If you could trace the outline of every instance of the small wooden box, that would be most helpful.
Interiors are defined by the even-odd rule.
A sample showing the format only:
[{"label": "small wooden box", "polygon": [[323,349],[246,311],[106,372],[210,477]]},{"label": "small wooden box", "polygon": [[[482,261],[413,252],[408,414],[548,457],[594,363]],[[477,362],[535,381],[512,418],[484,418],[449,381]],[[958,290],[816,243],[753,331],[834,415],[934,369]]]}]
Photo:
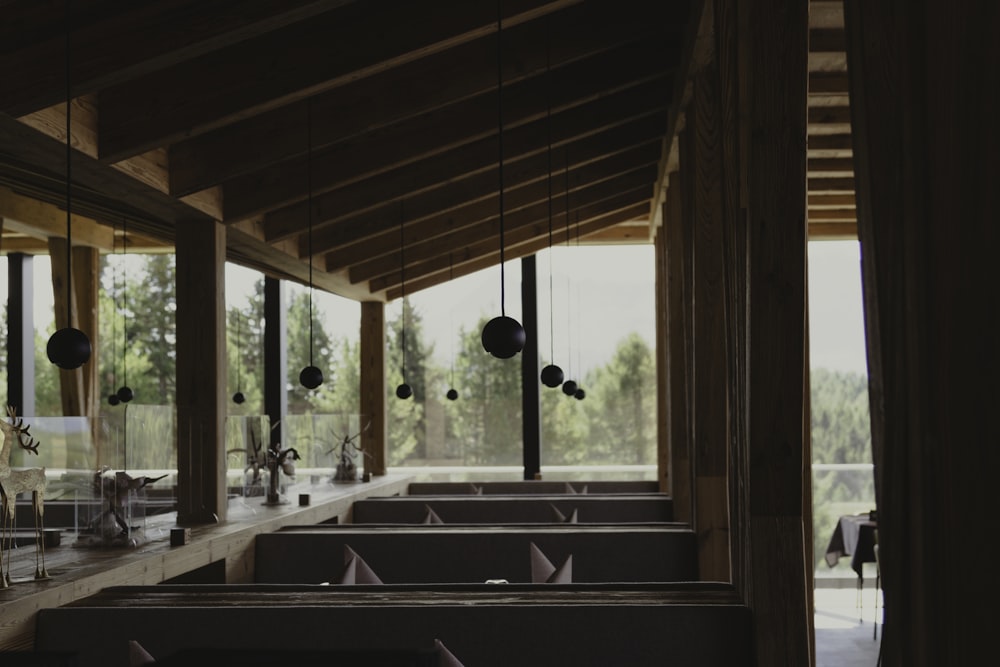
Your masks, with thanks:
[{"label": "small wooden box", "polygon": [[190,542],[191,536],[191,528],[172,528],[170,532],[170,542],[171,546],[181,546]]}]

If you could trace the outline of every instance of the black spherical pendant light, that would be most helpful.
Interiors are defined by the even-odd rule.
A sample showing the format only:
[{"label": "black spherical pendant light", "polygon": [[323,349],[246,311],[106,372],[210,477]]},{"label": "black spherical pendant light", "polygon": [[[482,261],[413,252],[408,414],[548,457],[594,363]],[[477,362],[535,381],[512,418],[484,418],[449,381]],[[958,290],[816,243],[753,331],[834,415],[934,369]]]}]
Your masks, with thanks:
[{"label": "black spherical pendant light", "polygon": [[412,389],[410,385],[404,382],[396,387],[395,393],[398,398],[404,400],[409,398],[413,394]]},{"label": "black spherical pendant light", "polygon": [[134,393],[132,389],[126,385],[124,385],[117,390],[116,395],[122,403],[127,403],[134,399]]},{"label": "black spherical pendant light", "polygon": [[66,326],[56,331],[50,338],[46,346],[46,353],[49,361],[62,369],[68,370],[77,369],[90,359],[92,352],[90,340],[84,332],[72,326],[72,219],[71,123],[70,46],[71,19],[69,1],[66,2],[66,49],[65,53],[66,79],[66,249]]},{"label": "black spherical pendant light", "polygon": [[555,388],[562,384],[564,378],[564,374],[561,368],[557,365],[549,364],[542,369],[541,374],[541,381],[546,387]]},{"label": "black spherical pendant light", "polygon": [[578,400],[582,400],[586,397],[586,393],[584,389],[578,387],[574,393],[574,397]]},{"label": "black spherical pendant light", "polygon": [[497,5],[497,89],[498,141],[499,217],[501,292],[501,315],[490,320],[484,327],[481,337],[484,349],[495,357],[503,359],[511,358],[522,350],[526,341],[526,333],[520,323],[505,315],[504,254],[504,185],[503,168],[504,164],[503,139],[502,78],[501,38],[502,32],[502,14],[499,0]]},{"label": "black spherical pendant light", "polygon": [[233,394],[232,399],[235,404],[240,405],[245,402],[245,395],[240,391],[238,391]]},{"label": "black spherical pendant light", "polygon": [[458,399],[459,395],[456,389],[452,388],[446,392],[446,398],[451,401],[454,401]]},{"label": "black spherical pendant light", "polygon": [[120,400],[116,393],[111,393],[107,398],[108,404],[112,406],[116,406],[120,404]]},{"label": "black spherical pendant light", "polygon": [[307,209],[308,231],[309,276],[309,364],[301,370],[299,377],[300,384],[311,391],[317,388],[323,383],[323,372],[313,364],[313,326],[313,256],[312,233],[312,182],[311,175],[312,157],[311,124],[311,110],[312,98],[306,101],[307,156]]},{"label": "black spherical pendant light", "polygon": [[[552,194],[552,161],[551,138],[551,99],[548,95],[546,120],[547,126],[547,162],[548,214],[549,257],[550,337],[550,359],[554,361],[554,340],[555,336],[554,327],[553,276],[553,217]],[[551,388],[559,387],[564,379],[564,371],[553,362],[542,368],[540,378],[544,386]],[[551,91],[550,72],[550,46],[548,38],[548,20],[547,18],[546,71],[546,90]]]},{"label": "black spherical pendant light", "polygon": [[563,393],[569,396],[575,396],[577,391],[578,387],[576,382],[572,380],[568,380],[563,383],[562,388]]}]

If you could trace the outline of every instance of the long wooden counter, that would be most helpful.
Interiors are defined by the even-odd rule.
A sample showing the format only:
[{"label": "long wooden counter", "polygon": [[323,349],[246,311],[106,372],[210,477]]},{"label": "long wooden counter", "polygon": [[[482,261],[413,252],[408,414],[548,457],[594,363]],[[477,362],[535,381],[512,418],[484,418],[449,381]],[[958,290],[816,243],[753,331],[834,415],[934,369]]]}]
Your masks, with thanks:
[{"label": "long wooden counter", "polygon": [[405,493],[411,476],[390,473],[366,483],[334,485],[310,491],[311,505],[299,507],[296,494],[287,505],[264,506],[259,498],[246,499],[250,509],[244,518],[235,518],[221,524],[192,527],[189,544],[170,547],[169,530],[175,526],[176,515],[171,513],[148,518],[145,532],[150,541],[135,549],[111,549],[73,548],[71,538],[64,539],[61,547],[47,550],[46,559],[50,579],[36,582],[30,578],[34,563],[34,549],[22,547],[12,555],[12,570],[15,582],[9,589],[0,589],[0,650],[25,650],[33,648],[36,613],[41,609],[61,606],[93,594],[108,586],[157,584],[215,564],[224,575],[224,583],[252,583],[254,571],[254,537],[286,526],[348,520],[354,501],[362,498]]}]

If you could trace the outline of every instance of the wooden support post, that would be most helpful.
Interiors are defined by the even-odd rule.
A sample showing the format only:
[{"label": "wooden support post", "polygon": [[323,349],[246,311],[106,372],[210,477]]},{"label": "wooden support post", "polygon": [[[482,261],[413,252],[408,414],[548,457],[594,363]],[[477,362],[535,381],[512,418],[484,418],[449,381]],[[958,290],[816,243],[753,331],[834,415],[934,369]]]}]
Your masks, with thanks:
[{"label": "wooden support post", "polygon": [[7,404],[14,407],[19,416],[34,416],[35,412],[33,292],[32,256],[21,253],[8,253],[8,288],[7,321],[8,332],[6,356],[7,360]]},{"label": "wooden support post", "polygon": [[749,530],[750,519],[748,485],[749,471],[747,376],[747,295],[748,288],[745,144],[747,133],[740,120],[747,95],[741,93],[745,62],[740,56],[738,0],[714,0],[712,14],[715,54],[719,75],[719,116],[722,169],[722,213],[724,221],[722,239],[724,251],[726,336],[728,357],[729,485],[729,520],[732,582],[746,600],[752,599]]},{"label": "wooden support post", "polygon": [[365,472],[374,475],[385,475],[387,468],[386,372],[385,367],[386,341],[384,304],[380,302],[370,301],[361,303],[360,367],[360,406],[363,424],[371,420],[371,425],[361,434],[361,446],[363,454]]},{"label": "wooden support post", "polygon": [[98,431],[97,418],[100,404],[99,369],[100,338],[99,311],[100,254],[96,247],[77,246],[72,249],[73,288],[76,298],[77,325],[89,338],[92,348],[91,361],[81,367],[82,410],[79,415],[90,417],[89,421],[93,442],[97,443]]},{"label": "wooden support post", "polygon": [[760,0],[748,6],[745,21],[748,55],[746,62],[747,119],[750,129],[746,156],[749,262],[749,459],[750,543],[757,665],[805,665],[811,662],[811,642],[806,571],[804,522],[812,519],[803,512],[804,400],[803,390],[806,287],[806,144],[808,52],[808,0]]},{"label": "wooden support post", "polygon": [[540,389],[540,376],[538,342],[537,294],[536,259],[533,255],[522,258],[522,324],[526,333],[526,342],[521,354],[523,453],[523,479],[532,481],[540,473],[541,463],[540,449],[541,444]]},{"label": "wooden support post", "polygon": [[994,117],[1000,101],[993,76],[1000,59],[1000,42],[996,38],[1000,7],[995,3],[962,3],[847,0],[844,4],[865,315],[880,559],[885,605],[882,664],[888,667],[974,664],[995,653],[995,616],[983,610],[982,600],[997,592],[988,533],[995,520],[995,487],[1000,458],[993,418],[1000,397],[995,318],[1000,309],[995,252],[1000,239],[995,210],[1000,138]]},{"label": "wooden support post", "polygon": [[[665,227],[661,226],[656,228],[654,241],[656,338],[655,357],[657,384],[657,478],[660,492],[672,493],[672,479],[670,425],[669,361],[669,313],[667,271],[667,248]],[[664,201],[662,219],[666,220],[669,213]]]},{"label": "wooden support post", "polygon": [[688,386],[687,322],[689,313],[686,287],[688,262],[686,236],[688,229],[683,219],[681,178],[678,171],[671,174],[665,202],[664,221],[666,264],[667,333],[666,337],[669,397],[667,429],[669,434],[672,478],[670,488],[674,504],[674,514],[677,521],[691,522],[693,518],[692,495],[692,466],[689,421],[690,416]]},{"label": "wooden support post", "polygon": [[224,271],[227,233],[223,224],[185,221],[177,224],[176,236],[177,368],[176,395],[177,406],[178,524],[196,524],[225,520],[227,510],[225,444],[224,433],[226,406],[225,289]]},{"label": "wooden support post", "polygon": [[271,428],[269,443],[273,445],[282,443],[283,422],[287,414],[287,337],[285,292],[282,281],[265,275],[264,284],[264,388],[265,412],[269,417]]},{"label": "wooden support post", "polygon": [[692,136],[691,149],[684,156],[690,164],[680,163],[693,180],[693,330],[694,352],[693,375],[695,502],[695,530],[698,535],[699,555],[699,575],[703,580],[730,581],[728,479],[728,387],[724,253],[723,169],[721,152],[718,68],[712,60],[694,76],[692,101],[687,116],[687,130]]}]

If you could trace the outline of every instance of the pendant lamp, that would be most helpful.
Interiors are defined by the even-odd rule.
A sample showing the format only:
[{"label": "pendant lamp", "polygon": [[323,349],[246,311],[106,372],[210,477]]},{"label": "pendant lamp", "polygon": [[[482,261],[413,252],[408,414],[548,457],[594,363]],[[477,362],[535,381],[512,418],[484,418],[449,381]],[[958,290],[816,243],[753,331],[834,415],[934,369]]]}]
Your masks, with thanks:
[{"label": "pendant lamp", "polygon": [[323,372],[313,364],[313,260],[312,233],[312,152],[311,119],[311,112],[312,98],[306,102],[307,148],[307,193],[308,227],[309,280],[309,364],[300,371],[299,379],[302,386],[310,390],[316,389],[323,383]]},{"label": "pendant lamp", "polygon": [[[550,363],[541,370],[540,377],[541,381],[546,387],[553,388],[558,387],[564,380],[564,372],[559,366],[554,364],[554,314],[553,291],[553,255],[552,251],[553,241],[552,184],[551,124],[551,95],[547,92],[547,109],[546,116],[547,138],[547,171],[548,205],[549,266],[550,316]],[[551,92],[550,68],[549,19],[546,17],[547,38],[546,51],[546,90]]]},{"label": "pendant lamp", "polygon": [[[580,313],[582,304],[580,296],[579,284],[577,287],[577,296],[575,312],[577,320],[577,329],[578,333],[577,344],[577,368],[582,369],[581,355],[582,343],[582,334],[583,330],[580,324]],[[586,393],[583,388],[578,385],[576,390],[572,395],[578,400],[584,400]],[[580,233],[579,214],[577,211],[576,218],[576,243],[578,250],[580,245]]]},{"label": "pendant lamp", "polygon": [[[125,403],[129,403],[134,397],[134,391],[128,386],[127,379],[127,350],[128,346],[127,325],[127,269],[123,260],[122,277],[122,306],[123,340],[122,351],[123,373],[123,385],[117,389],[116,395],[120,402]],[[122,252],[124,261],[125,251],[127,247],[127,220],[123,218]]]},{"label": "pendant lamp", "polygon": [[[112,333],[111,337],[112,347],[112,388],[117,384],[117,354],[116,347],[118,306],[118,274],[117,267],[113,267],[112,272],[112,287],[114,299],[114,309],[112,313]],[[108,405],[115,406],[121,404],[116,392],[112,391],[107,398]],[[112,257],[115,253],[116,247],[116,242],[114,237],[115,229],[113,224],[113,240]]]},{"label": "pendant lamp", "polygon": [[502,20],[501,1],[497,1],[497,95],[498,139],[499,217],[501,296],[501,315],[490,320],[483,329],[481,338],[484,349],[495,357],[504,359],[512,357],[523,349],[526,341],[526,332],[517,320],[506,316],[505,311],[504,260],[504,188],[503,167],[504,157],[503,148],[502,61],[501,37],[502,33]]},{"label": "pendant lamp", "polygon": [[241,367],[242,363],[241,356],[241,323],[242,317],[238,308],[236,311],[236,322],[237,326],[236,333],[237,363],[237,391],[233,394],[232,399],[235,404],[240,405],[246,401],[245,396],[241,390]]},{"label": "pendant lamp", "polygon": [[70,49],[71,21],[70,0],[66,0],[66,42],[65,55],[66,77],[66,266],[66,326],[56,331],[49,339],[46,348],[48,360],[60,368],[70,370],[78,368],[90,359],[92,352],[91,342],[84,332],[72,326],[72,219],[71,122],[71,86]]},{"label": "pendant lamp", "polygon": [[[446,393],[446,398],[451,401],[454,401],[458,399],[459,395],[457,391],[454,387],[454,338],[452,338],[451,345],[451,354],[449,384],[450,386]],[[453,278],[453,266],[451,253],[449,253],[449,273],[452,280]],[[453,319],[452,317],[451,329],[453,332],[454,328]]]},{"label": "pendant lamp", "polygon": [[[566,231],[566,241],[567,247],[569,247],[571,238],[570,225],[570,189],[569,168],[568,151],[564,154],[565,164],[564,176],[565,184],[565,209]],[[569,352],[570,366],[568,376],[572,371],[572,358],[571,351],[572,347],[570,338],[571,334],[570,315],[570,297],[569,276],[567,276],[566,305],[567,303],[567,351]],[[574,396],[578,388],[577,383],[573,380],[566,380],[562,385],[562,392],[568,396]]]},{"label": "pendant lamp", "polygon": [[405,289],[405,271],[404,250],[405,250],[403,204],[401,200],[400,207],[400,271],[401,293],[401,304],[402,308],[401,317],[401,373],[403,382],[396,387],[395,393],[397,397],[402,400],[408,399],[413,393],[411,386],[406,383],[406,312]]}]

